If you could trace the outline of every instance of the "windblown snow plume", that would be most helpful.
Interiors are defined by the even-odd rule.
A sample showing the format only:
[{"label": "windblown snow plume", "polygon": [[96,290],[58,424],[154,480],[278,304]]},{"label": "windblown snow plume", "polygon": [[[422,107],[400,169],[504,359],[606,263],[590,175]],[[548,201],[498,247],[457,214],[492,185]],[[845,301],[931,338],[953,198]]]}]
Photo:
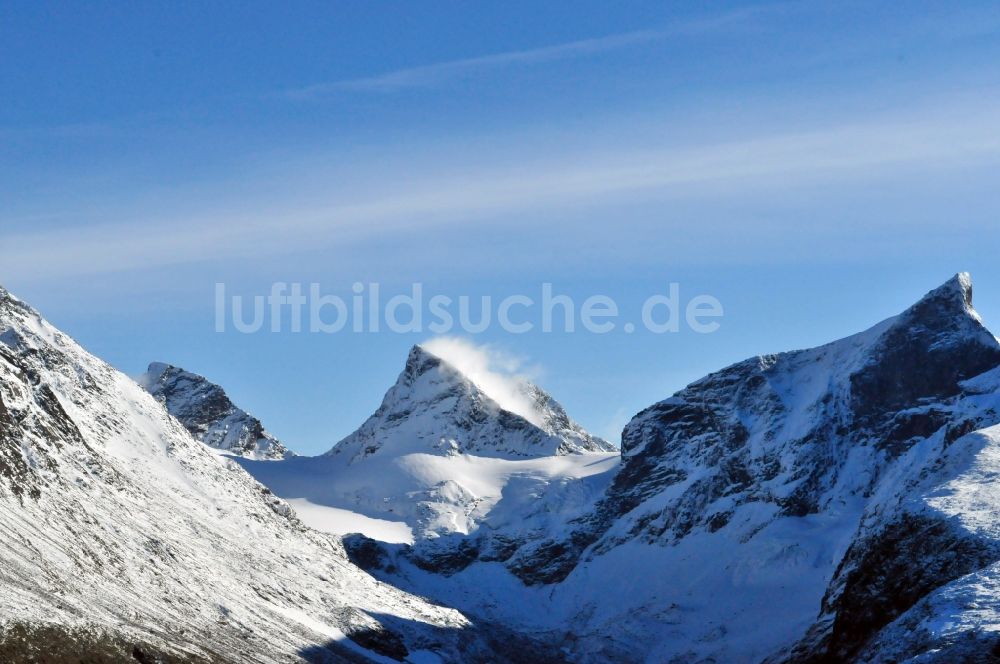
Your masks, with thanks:
[{"label": "windblown snow plume", "polygon": [[533,372],[527,370],[521,360],[489,345],[477,345],[459,337],[437,337],[420,345],[426,350],[444,360],[459,371],[502,408],[518,415],[540,428],[545,425],[545,417],[528,391]]}]

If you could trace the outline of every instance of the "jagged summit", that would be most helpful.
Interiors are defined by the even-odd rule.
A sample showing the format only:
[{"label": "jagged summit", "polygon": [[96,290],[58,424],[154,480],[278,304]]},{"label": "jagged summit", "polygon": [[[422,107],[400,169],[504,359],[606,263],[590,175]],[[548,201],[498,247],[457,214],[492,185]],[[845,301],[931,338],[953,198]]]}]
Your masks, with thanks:
[{"label": "jagged summit", "polygon": [[969,272],[959,272],[953,277],[940,287],[929,293],[924,299],[931,296],[945,296],[946,293],[959,296],[964,306],[970,309],[973,307],[973,286],[971,276]]},{"label": "jagged summit", "polygon": [[[984,443],[966,434],[998,424],[997,396],[968,384],[1000,367],[1000,345],[971,306],[971,279],[961,273],[922,297],[913,306],[861,333],[814,348],[751,358],[709,375],[636,415],[623,432],[623,465],[593,518],[566,541],[548,543],[541,549],[561,552],[558,557],[518,561],[516,570],[529,569],[530,581],[562,580],[585,555],[609,554],[634,541],[668,545],[660,564],[690,564],[690,552],[711,545],[710,563],[692,573],[702,591],[711,584],[727,587],[726,569],[753,570],[763,596],[779,587],[784,609],[769,612],[768,624],[789,626],[770,633],[773,644],[810,630],[792,661],[813,661],[800,653],[839,653],[831,661],[845,661],[868,638],[921,595],[959,575],[965,567],[947,564],[949,551],[969,547],[969,567],[980,563],[994,543],[969,542],[968,533],[951,533],[951,522],[925,504],[914,486],[946,480],[961,467],[961,454],[972,454]],[[756,594],[748,594],[720,610],[721,620],[735,631],[762,621]],[[706,638],[700,625],[713,623],[703,615],[692,618],[687,643]],[[793,560],[811,561],[796,572],[794,584],[781,571]],[[919,557],[893,568],[905,551],[925,547]],[[697,589],[677,579],[676,600]],[[578,556],[564,555],[576,545]]]},{"label": "jagged summit", "polygon": [[[378,411],[329,455],[276,462],[212,455],[132,382],[92,358],[22,305],[0,297],[0,530],[14,534],[0,541],[0,591],[19,616],[65,621],[84,615],[117,625],[169,625],[161,646],[183,638],[225,649],[263,649],[270,652],[316,637],[313,616],[345,632],[395,628],[415,650],[448,638],[443,625],[469,630],[463,617],[354,576],[338,546],[324,550],[272,494],[233,469],[248,468],[276,494],[290,498],[321,527],[338,533],[345,509],[368,517],[362,527],[383,531],[402,522],[409,534],[385,546],[357,537],[348,538],[351,554],[380,578],[478,617],[549,638],[573,661],[877,662],[890,661],[965,662],[1000,651],[1000,510],[1000,344],[974,312],[970,277],[960,273],[902,312],[858,334],[814,348],[751,358],[709,375],[639,413],[624,430],[624,456],[570,454],[592,441],[551,397],[530,383],[491,384],[456,356],[415,347]],[[158,384],[175,368],[155,364],[148,374]],[[451,646],[451,661],[472,661]],[[411,636],[418,609],[424,624]],[[330,570],[330,554],[344,563]]]},{"label": "jagged summit", "polygon": [[939,287],[931,291],[892,321],[891,325],[877,338],[864,359],[864,366],[850,375],[853,410],[866,425],[874,425],[879,412],[889,410],[922,399],[943,399],[958,393],[962,381],[976,376],[1000,364],[1000,342],[984,325],[979,315],[972,307],[972,283],[968,273],[960,273]]},{"label": "jagged summit", "polygon": [[[704,392],[715,392],[723,386],[742,395],[755,391],[759,385],[765,386],[786,410],[802,412],[852,403],[851,417],[871,416],[922,398],[940,398],[958,393],[962,381],[978,375],[1000,364],[1000,341],[984,326],[979,314],[972,308],[972,282],[969,274],[963,271],[930,291],[901,313],[886,319],[864,331],[817,347],[749,358],[701,378],[673,396],[637,415],[637,421],[646,411],[657,411],[681,400],[701,399]],[[631,454],[639,440],[633,428],[625,434],[622,446],[625,454]]]},{"label": "jagged summit", "polygon": [[967,332],[972,331],[982,340],[988,341],[987,337],[993,337],[985,328],[979,315],[973,307],[973,293],[971,276],[966,271],[957,274],[937,288],[930,291],[913,305],[897,317],[896,325],[919,325],[929,328],[934,328],[941,332],[952,330]]},{"label": "jagged summit", "polygon": [[352,462],[386,450],[395,455],[416,452],[444,454],[455,452],[510,458],[523,458],[591,452],[610,452],[616,449],[609,443],[588,433],[566,415],[565,411],[552,397],[536,386],[526,382],[519,382],[511,395],[505,395],[505,406],[452,364],[421,346],[415,345],[410,350],[405,367],[395,383],[387,392],[379,409],[356,431],[337,444],[328,454],[336,456],[348,454]]},{"label": "jagged summit", "polygon": [[429,351],[419,344],[414,344],[411,348],[408,354],[406,366],[406,370],[421,373],[426,362],[435,362],[439,363],[443,361],[440,357]]},{"label": "jagged summit", "polygon": [[[1,283],[0,286],[0,305],[4,305],[15,308],[24,313],[32,317],[41,321],[41,316],[36,310],[5,288]],[[4,323],[4,319],[0,319],[0,326]]]},{"label": "jagged summit", "polygon": [[199,375],[169,364],[155,362],[150,364],[146,372],[137,378],[138,383],[164,405],[169,412],[181,422],[195,438],[211,447],[243,457],[262,459],[282,459],[292,454],[283,444],[266,431],[259,420],[235,405],[220,386]]},{"label": "jagged summit", "polygon": [[[537,426],[545,428],[545,414],[541,408],[545,400],[540,398],[537,393],[545,394],[538,388],[525,380],[509,379],[498,385],[495,381],[489,387],[484,382],[466,374],[452,361],[418,344],[410,349],[405,367],[400,379],[411,385],[419,380],[420,376],[430,371],[438,371],[440,380],[435,380],[442,390],[460,389],[480,393],[484,398],[492,400],[502,409],[519,416]],[[555,404],[550,396],[548,400]]]}]

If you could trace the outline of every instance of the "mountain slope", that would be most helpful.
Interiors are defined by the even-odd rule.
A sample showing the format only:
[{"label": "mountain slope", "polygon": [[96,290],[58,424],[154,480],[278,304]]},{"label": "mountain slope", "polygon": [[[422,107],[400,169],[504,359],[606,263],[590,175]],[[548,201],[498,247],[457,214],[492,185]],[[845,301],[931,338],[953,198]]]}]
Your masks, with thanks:
[{"label": "mountain slope", "polygon": [[[905,519],[891,514],[889,505],[913,497],[914,483],[937,470],[950,472],[949,455],[978,444],[964,434],[996,423],[995,393],[982,398],[970,394],[963,383],[1000,365],[1000,346],[971,307],[971,284],[967,275],[958,275],[903,313],[859,335],[810,350],[756,358],[713,374],[638,415],[623,432],[623,469],[609,493],[599,523],[616,514],[614,523],[594,544],[595,554],[634,540],[681,548],[699,540],[740,541],[742,552],[731,558],[733,569],[750,567],[762,582],[760,590],[731,609],[730,628],[744,611],[757,612],[762,595],[787,603],[810,597],[811,611],[822,602],[823,614],[794,659],[807,656],[846,658],[911,600],[865,576],[879,574],[872,550],[878,540],[906,532]],[[947,578],[945,571],[920,583],[908,578],[913,600]],[[927,537],[937,529],[933,521],[913,528]],[[806,624],[807,613],[771,624]],[[914,565],[931,565],[932,551],[915,557]],[[848,578],[859,563],[862,571],[858,578]],[[945,536],[935,546],[950,547]],[[794,584],[785,574],[795,568]],[[891,561],[898,554],[882,552]]]},{"label": "mountain slope", "polygon": [[153,395],[197,439],[209,446],[234,455],[264,459],[282,459],[290,454],[286,447],[265,430],[259,420],[235,405],[221,387],[200,376],[171,365],[160,363],[151,363],[147,371],[135,380]]},{"label": "mountain slope", "polygon": [[287,506],[233,463],[194,440],[160,404],[133,381],[87,353],[19,300],[0,288],[0,533],[0,654],[27,662],[33,653],[87,662],[106,652],[105,661],[179,661],[212,662],[377,661],[438,656],[445,661],[493,661],[499,656],[468,620],[456,611],[433,605],[372,579],[347,560],[340,540],[306,529]]}]

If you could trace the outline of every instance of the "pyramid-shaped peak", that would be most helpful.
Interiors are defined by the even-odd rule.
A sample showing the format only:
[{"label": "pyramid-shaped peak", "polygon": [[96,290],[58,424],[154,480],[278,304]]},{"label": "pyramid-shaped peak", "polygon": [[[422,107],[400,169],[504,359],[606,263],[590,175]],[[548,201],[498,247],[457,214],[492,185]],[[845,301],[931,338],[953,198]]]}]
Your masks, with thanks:
[{"label": "pyramid-shaped peak", "polygon": [[960,272],[940,286],[929,292],[915,304],[913,308],[929,305],[944,308],[950,308],[958,312],[967,312],[972,310],[973,303],[972,298],[972,284],[971,275],[967,272]]},{"label": "pyramid-shaped peak", "polygon": [[464,341],[450,341],[444,344],[416,345],[410,349],[404,370],[386,394],[378,411],[356,431],[335,446],[329,454],[363,458],[381,450],[396,454],[458,450],[480,455],[516,458],[587,452],[616,451],[614,446],[589,434],[567,416],[562,406],[540,388],[520,377],[493,370],[484,350]]},{"label": "pyramid-shaped peak", "polygon": [[[411,348],[405,369],[401,377],[402,382],[412,384],[419,381],[425,389],[452,390],[458,388],[501,409],[518,416],[538,427],[545,427],[544,414],[539,409],[535,394],[542,391],[525,378],[495,367],[494,359],[489,351],[463,340],[451,339],[439,339]],[[426,374],[433,371],[434,375],[425,381],[419,380]]]},{"label": "pyramid-shaped peak", "polygon": [[961,272],[928,293],[897,317],[892,329],[899,333],[902,329],[909,338],[922,338],[930,349],[944,346],[951,346],[973,340],[990,347],[997,347],[997,340],[985,327],[979,315],[972,307],[972,282],[969,273]]},{"label": "pyramid-shaped peak", "polygon": [[461,372],[456,368],[452,366],[440,357],[429,351],[419,344],[415,344],[411,348],[408,355],[404,372],[404,376],[415,378],[428,371],[439,367],[443,364],[447,365],[456,376],[461,376]]}]

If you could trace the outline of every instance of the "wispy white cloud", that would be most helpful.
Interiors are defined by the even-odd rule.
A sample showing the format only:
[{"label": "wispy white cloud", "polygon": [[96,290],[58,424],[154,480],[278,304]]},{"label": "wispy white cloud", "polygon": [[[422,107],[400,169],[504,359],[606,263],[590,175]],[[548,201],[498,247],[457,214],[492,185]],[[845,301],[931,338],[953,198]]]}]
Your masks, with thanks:
[{"label": "wispy white cloud", "polygon": [[144,213],[104,224],[10,235],[0,238],[0,279],[15,273],[22,278],[86,274],[188,263],[212,263],[329,247],[347,247],[391,233],[452,226],[466,233],[478,226],[508,224],[521,213],[577,209],[601,201],[628,200],[640,193],[665,198],[726,198],[745,193],[820,183],[854,182],[937,169],[960,169],[1000,160],[1000,104],[980,101],[973,105],[886,116],[878,120],[817,128],[812,131],[749,137],[742,140],[680,148],[626,149],[611,148],[582,157],[578,154],[552,155],[548,145],[544,159],[529,153],[522,166],[485,167],[476,172],[451,172],[400,189],[391,177],[371,185],[369,197],[353,200],[343,193],[307,207],[288,203],[237,214],[143,221]]},{"label": "wispy white cloud", "polygon": [[352,90],[378,92],[393,92],[401,89],[432,86],[448,79],[465,77],[478,72],[515,65],[527,65],[588,55],[626,47],[661,38],[662,34],[656,31],[638,31],[619,35],[583,40],[541,48],[501,53],[402,69],[370,77],[316,84],[285,92],[286,96],[293,99],[308,99],[334,92]]},{"label": "wispy white cloud", "polygon": [[435,86],[450,80],[470,77],[490,71],[516,66],[527,66],[582,57],[624,49],[677,36],[698,34],[732,27],[759,15],[786,6],[775,4],[736,10],[718,15],[680,21],[674,24],[655,29],[642,30],[575,41],[529,49],[511,51],[400,69],[369,77],[320,83],[285,91],[282,95],[290,99],[306,100],[337,92],[360,91],[388,93],[406,89]]}]

